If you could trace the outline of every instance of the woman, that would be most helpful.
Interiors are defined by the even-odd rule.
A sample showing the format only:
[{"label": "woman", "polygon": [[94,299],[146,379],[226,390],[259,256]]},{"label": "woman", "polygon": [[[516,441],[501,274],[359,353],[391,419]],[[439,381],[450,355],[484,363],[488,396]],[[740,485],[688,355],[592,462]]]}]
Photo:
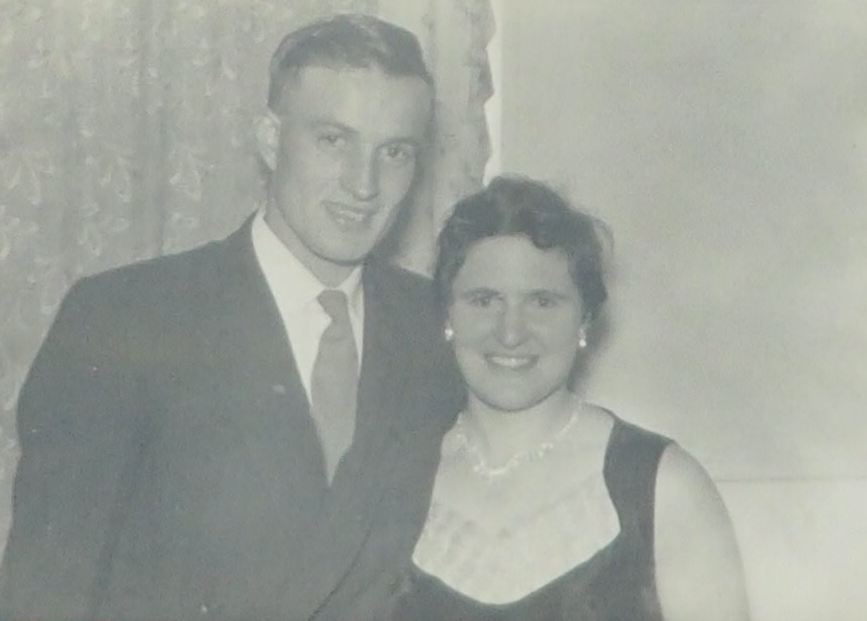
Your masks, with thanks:
[{"label": "woman", "polygon": [[568,620],[742,620],[748,617],[740,559],[726,510],[710,478],[691,456],[670,440],[628,424],[601,407],[585,403],[570,389],[572,376],[586,348],[588,331],[607,296],[601,266],[602,250],[594,219],[572,209],[560,196],[542,184],[525,179],[499,177],[484,190],[459,202],[439,238],[440,250],[435,276],[445,311],[445,338],[451,342],[468,390],[467,406],[445,438],[429,515],[413,557],[417,573],[399,611],[403,619]]}]

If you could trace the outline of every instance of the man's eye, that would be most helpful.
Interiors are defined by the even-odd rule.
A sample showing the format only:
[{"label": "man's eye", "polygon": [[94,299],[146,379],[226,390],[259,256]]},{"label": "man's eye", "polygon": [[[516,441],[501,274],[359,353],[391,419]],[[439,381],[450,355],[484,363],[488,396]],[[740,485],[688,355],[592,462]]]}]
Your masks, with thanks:
[{"label": "man's eye", "polygon": [[409,162],[415,158],[415,150],[411,145],[399,144],[397,145],[389,145],[385,147],[382,153],[384,159],[389,162],[395,164],[403,164]]},{"label": "man's eye", "polygon": [[334,149],[335,148],[341,148],[346,145],[347,141],[345,137],[341,134],[337,133],[326,132],[319,134],[318,139],[319,144],[325,147]]}]

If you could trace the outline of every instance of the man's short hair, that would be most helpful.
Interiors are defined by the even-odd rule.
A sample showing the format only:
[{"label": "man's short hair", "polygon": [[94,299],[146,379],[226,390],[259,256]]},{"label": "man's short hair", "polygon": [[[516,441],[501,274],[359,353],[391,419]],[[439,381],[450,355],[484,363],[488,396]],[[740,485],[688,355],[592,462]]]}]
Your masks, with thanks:
[{"label": "man's short hair", "polygon": [[419,77],[433,88],[433,79],[425,64],[421,47],[415,35],[403,28],[369,15],[359,14],[339,14],[316,21],[290,33],[279,44],[272,57],[269,69],[270,77],[268,96],[268,107],[277,112],[285,93],[287,82],[301,70],[311,66],[339,68],[377,68],[389,75],[400,77]]}]

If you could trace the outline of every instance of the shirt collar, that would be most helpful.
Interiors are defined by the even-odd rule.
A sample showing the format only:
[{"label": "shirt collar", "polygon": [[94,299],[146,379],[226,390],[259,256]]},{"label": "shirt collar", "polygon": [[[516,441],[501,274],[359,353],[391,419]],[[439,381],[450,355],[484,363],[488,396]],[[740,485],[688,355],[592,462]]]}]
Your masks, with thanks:
[{"label": "shirt collar", "polygon": [[327,287],[283,244],[264,219],[264,212],[260,209],[255,216],[251,228],[251,233],[254,250],[269,287],[277,300],[282,314],[289,314],[301,311],[316,299],[323,290],[331,288],[343,291],[347,296],[350,316],[354,323],[362,321],[363,312],[362,266],[354,269],[344,281],[336,287]]}]

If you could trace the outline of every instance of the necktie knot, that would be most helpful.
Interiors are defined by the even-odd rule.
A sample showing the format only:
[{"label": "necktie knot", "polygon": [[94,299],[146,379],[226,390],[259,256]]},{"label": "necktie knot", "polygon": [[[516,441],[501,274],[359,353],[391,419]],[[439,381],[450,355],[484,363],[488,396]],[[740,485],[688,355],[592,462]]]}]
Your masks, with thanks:
[{"label": "necktie knot", "polygon": [[326,289],[320,293],[317,299],[324,310],[331,317],[334,322],[339,323],[344,321],[348,321],[348,300],[346,295],[342,290]]}]

